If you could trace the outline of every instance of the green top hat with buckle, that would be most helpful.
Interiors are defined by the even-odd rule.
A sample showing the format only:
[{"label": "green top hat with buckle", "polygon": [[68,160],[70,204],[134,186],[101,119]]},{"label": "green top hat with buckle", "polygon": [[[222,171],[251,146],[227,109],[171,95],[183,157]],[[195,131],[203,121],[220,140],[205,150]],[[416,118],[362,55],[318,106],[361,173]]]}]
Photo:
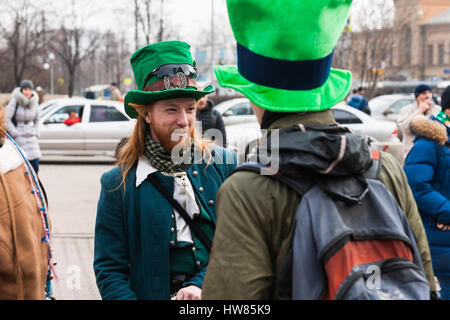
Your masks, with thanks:
[{"label": "green top hat with buckle", "polygon": [[332,58],[335,46],[346,24],[352,1],[348,0],[236,0],[227,0],[228,16],[237,44],[238,66],[215,66],[215,74],[220,85],[239,91],[257,105],[267,110],[277,112],[319,111],[327,109],[343,100],[351,88],[351,72],[331,68]]},{"label": "green top hat with buckle", "polygon": [[129,103],[144,105],[154,101],[179,98],[191,97],[198,100],[205,95],[212,93],[215,90],[213,86],[208,86],[202,90],[197,90],[196,78],[197,74],[194,61],[191,55],[189,44],[179,41],[166,41],[148,45],[138,50],[132,55],[130,60],[138,90],[132,90],[127,93],[125,97],[125,110],[128,115],[133,118],[138,118],[136,110]]}]

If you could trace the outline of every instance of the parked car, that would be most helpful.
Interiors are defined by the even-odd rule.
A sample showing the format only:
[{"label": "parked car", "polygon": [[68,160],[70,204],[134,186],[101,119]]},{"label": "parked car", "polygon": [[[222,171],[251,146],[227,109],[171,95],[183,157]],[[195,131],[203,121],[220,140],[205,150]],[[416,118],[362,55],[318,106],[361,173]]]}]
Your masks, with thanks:
[{"label": "parked car", "polygon": [[395,122],[383,120],[378,120],[355,108],[343,104],[339,104],[331,108],[331,110],[336,120],[336,122],[343,126],[348,128],[355,132],[359,132],[370,137],[374,141],[380,142],[399,141],[397,137],[397,128]]},{"label": "parked car", "polygon": [[371,116],[375,118],[375,119],[392,121],[396,121],[399,113],[402,108],[414,102],[415,99],[413,94],[392,94],[388,95],[382,95],[374,98],[369,101],[369,107],[371,111]]},{"label": "parked car", "polygon": [[[384,151],[391,151],[398,153],[392,149],[397,149],[401,144],[397,137],[397,131],[396,124],[391,121],[377,120],[363,112],[349,106],[344,103],[341,103],[331,108],[332,113],[339,124],[348,128],[355,132],[359,132],[370,137],[379,148]],[[254,151],[258,141],[262,135],[260,127],[256,117],[241,118],[237,123],[233,123],[226,125],[227,139],[228,146],[237,152],[239,164],[243,162],[247,159],[249,153]],[[227,109],[230,109],[240,104],[241,105],[249,99],[244,98],[242,99],[234,99],[227,101]],[[239,117],[237,114],[235,117]]]},{"label": "parked car", "polygon": [[222,116],[225,126],[232,125],[240,123],[257,122],[257,118],[254,114],[249,101],[247,98],[238,98],[234,99],[230,99],[216,105],[214,109],[218,111]]},{"label": "parked car", "polygon": [[[81,155],[86,156],[99,155],[114,156],[116,147],[122,140],[128,138],[131,134],[135,123],[135,119],[131,119],[125,112],[123,102],[83,99],[70,99],[68,98],[49,101],[49,105],[42,109],[40,116],[39,125],[40,134],[39,141],[40,147],[43,155]],[[69,126],[63,123],[68,117],[69,110],[75,110],[82,121]]]}]

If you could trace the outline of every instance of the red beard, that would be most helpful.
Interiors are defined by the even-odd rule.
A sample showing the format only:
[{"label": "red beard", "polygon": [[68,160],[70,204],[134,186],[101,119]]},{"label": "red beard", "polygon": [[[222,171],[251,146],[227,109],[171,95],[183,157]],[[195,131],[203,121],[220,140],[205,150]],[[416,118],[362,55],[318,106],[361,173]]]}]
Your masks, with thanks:
[{"label": "red beard", "polygon": [[[185,149],[191,146],[194,136],[194,129],[173,129],[167,134],[162,134],[159,132],[155,130],[154,132],[156,135],[158,139],[160,144],[167,150],[171,152],[173,148],[179,144],[180,142],[182,145],[182,149]],[[175,130],[183,130],[185,131],[189,134],[185,136],[179,136],[178,140],[177,141],[171,140],[174,139],[173,134]]]}]

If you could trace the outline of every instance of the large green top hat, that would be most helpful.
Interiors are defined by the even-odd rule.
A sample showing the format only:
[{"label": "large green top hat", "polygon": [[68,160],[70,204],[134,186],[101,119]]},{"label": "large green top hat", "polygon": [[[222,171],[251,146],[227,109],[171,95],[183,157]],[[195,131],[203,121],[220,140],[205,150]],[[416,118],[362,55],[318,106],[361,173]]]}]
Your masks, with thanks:
[{"label": "large green top hat", "polygon": [[259,106],[270,111],[286,112],[309,111],[320,111],[331,107],[344,99],[351,87],[351,73],[348,71],[333,69],[331,65],[334,48],[345,26],[352,1],[348,0],[227,0],[229,19],[237,44],[238,66],[215,66],[215,74],[220,85],[234,89],[242,93]]},{"label": "large green top hat", "polygon": [[130,60],[138,90],[132,90],[127,93],[125,97],[125,109],[127,114],[133,118],[137,118],[138,115],[136,111],[129,103],[144,105],[154,101],[176,98],[191,97],[198,100],[205,95],[214,92],[214,86],[208,86],[202,90],[197,90],[195,62],[191,56],[189,43],[177,41],[166,41],[148,45],[136,51],[132,56]]}]

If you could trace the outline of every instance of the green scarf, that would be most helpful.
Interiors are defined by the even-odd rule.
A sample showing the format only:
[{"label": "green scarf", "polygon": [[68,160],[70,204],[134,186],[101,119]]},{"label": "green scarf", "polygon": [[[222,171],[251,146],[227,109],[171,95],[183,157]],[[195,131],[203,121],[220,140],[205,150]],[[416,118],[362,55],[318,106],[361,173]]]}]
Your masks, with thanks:
[{"label": "green scarf", "polygon": [[446,125],[450,125],[450,118],[445,112],[441,111],[436,115],[436,118],[444,124]]},{"label": "green scarf", "polygon": [[146,135],[145,142],[144,155],[152,166],[161,172],[167,173],[184,172],[188,170],[192,166],[194,159],[194,144],[191,145],[190,159],[186,159],[183,155],[190,149],[188,148],[180,152],[180,158],[182,158],[183,162],[179,164],[175,164],[172,160],[171,153],[159,144],[159,143],[152,139],[151,135],[149,133]]}]

